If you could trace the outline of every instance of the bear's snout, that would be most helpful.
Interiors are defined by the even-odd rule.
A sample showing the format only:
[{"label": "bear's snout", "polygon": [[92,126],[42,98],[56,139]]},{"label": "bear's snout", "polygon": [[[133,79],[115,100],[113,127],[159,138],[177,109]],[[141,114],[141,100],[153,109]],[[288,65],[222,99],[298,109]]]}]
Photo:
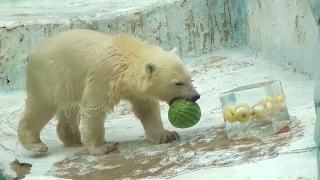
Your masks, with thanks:
[{"label": "bear's snout", "polygon": [[195,102],[196,101],[199,99],[200,99],[200,95],[199,94],[195,95],[190,99]]}]

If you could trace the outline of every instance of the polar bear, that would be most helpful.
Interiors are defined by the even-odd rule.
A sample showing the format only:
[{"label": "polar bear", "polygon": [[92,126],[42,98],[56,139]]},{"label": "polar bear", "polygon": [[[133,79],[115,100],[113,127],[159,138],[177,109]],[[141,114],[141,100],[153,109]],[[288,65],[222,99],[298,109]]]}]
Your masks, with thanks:
[{"label": "polar bear", "polygon": [[[151,143],[157,144],[170,142],[179,138],[178,132],[165,130],[161,121],[159,101],[164,101],[169,104],[173,99],[181,97],[196,101],[201,97],[191,82],[191,75],[180,59],[176,52],[177,48],[167,51],[156,45],[144,42],[133,36],[125,33],[110,35],[92,30],[74,29],[63,32],[44,41],[30,56],[26,72],[26,106],[18,126],[18,139],[22,146],[27,150],[35,152],[46,152],[49,148],[40,140],[40,133],[44,127],[55,115],[58,121],[57,128],[57,135],[66,147],[71,146],[84,145],[91,155],[101,155],[116,149],[118,142],[105,142],[104,121],[108,113],[113,112],[114,107],[123,99],[131,103],[133,112],[141,122],[145,131],[145,137]],[[82,127],[80,132],[77,121],[81,118]]]}]

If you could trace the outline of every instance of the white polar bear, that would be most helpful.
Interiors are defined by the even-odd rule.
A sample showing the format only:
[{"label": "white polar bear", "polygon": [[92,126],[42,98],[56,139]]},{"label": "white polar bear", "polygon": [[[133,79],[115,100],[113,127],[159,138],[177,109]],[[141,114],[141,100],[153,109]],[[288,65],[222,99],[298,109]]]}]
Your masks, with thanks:
[{"label": "white polar bear", "polygon": [[[177,97],[182,97],[197,101],[200,97],[191,82],[191,75],[178,56],[175,48],[168,52],[157,46],[143,42],[134,37],[127,34],[110,35],[92,30],[74,29],[59,34],[50,38],[40,45],[31,56],[27,66],[26,77],[26,87],[27,97],[25,110],[18,127],[18,137],[20,142],[25,149],[36,152],[46,152],[48,148],[40,139],[40,133],[44,126],[56,115],[58,120],[57,131],[58,136],[65,146],[84,145],[91,155],[101,155],[116,149],[117,142],[106,142],[104,138],[105,133],[104,124],[106,113],[111,113],[120,100],[128,100],[132,105],[134,114],[141,122],[145,131],[146,139],[152,143],[164,143],[179,139],[179,134],[164,129],[161,119],[159,101],[164,101],[169,104],[171,100]],[[83,126],[80,133],[77,123],[80,114]]]}]

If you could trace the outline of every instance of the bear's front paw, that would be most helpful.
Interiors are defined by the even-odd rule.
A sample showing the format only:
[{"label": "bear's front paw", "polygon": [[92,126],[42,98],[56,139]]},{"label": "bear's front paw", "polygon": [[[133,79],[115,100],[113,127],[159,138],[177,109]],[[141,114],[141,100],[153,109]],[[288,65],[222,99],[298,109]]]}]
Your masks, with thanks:
[{"label": "bear's front paw", "polygon": [[33,152],[47,152],[48,150],[48,148],[44,143],[40,142],[38,143],[31,143],[23,144],[23,145],[25,148],[26,149]]},{"label": "bear's front paw", "polygon": [[88,147],[88,152],[89,150],[90,155],[94,156],[98,155],[102,155],[112,151],[116,149],[117,149],[117,147],[118,143],[116,142],[107,142],[99,146],[95,147]]},{"label": "bear's front paw", "polygon": [[149,134],[146,135],[147,140],[151,143],[156,144],[161,144],[170,142],[176,140],[180,139],[180,137],[178,133],[174,131],[169,131],[165,130],[164,132],[151,134],[147,135]]}]

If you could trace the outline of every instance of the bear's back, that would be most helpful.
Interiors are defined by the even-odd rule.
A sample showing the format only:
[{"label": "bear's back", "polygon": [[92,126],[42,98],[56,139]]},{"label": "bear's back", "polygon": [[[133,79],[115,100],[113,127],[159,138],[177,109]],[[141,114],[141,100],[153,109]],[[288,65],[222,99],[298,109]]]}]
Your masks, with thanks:
[{"label": "bear's back", "polygon": [[[80,29],[74,29],[72,30],[66,31],[58,34],[42,42],[30,57],[31,60],[38,56],[48,56],[48,55],[53,57],[58,56],[57,58],[67,58],[71,56],[74,60],[79,59],[87,52],[91,50],[95,47],[105,42],[111,41],[111,36],[100,32],[90,30]],[[80,55],[77,59],[76,56]],[[35,58],[38,59],[44,59],[42,58]]]},{"label": "bear's back", "polygon": [[27,66],[26,77],[27,81],[26,83],[27,89],[33,89],[32,91],[37,92],[36,94],[43,97],[49,98],[48,101],[51,101],[53,97],[57,103],[64,101],[66,102],[77,101],[81,96],[89,70],[95,60],[105,52],[97,50],[101,45],[99,44],[111,44],[112,39],[110,35],[94,31],[77,29],[63,32],[48,39],[41,43],[35,51],[30,55],[30,59]]}]

